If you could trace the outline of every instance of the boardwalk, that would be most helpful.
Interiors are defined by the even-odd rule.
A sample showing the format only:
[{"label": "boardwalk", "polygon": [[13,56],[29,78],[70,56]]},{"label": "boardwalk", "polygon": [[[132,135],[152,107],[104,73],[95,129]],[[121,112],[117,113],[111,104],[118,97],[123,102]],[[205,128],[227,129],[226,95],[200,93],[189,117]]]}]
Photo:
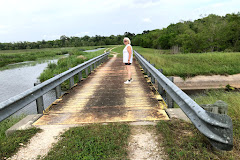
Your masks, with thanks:
[{"label": "boardwalk", "polygon": [[155,96],[148,85],[138,65],[134,60],[132,67],[132,72],[134,81],[131,84],[127,85],[123,83],[127,78],[125,67],[122,62],[122,58],[113,57],[90,74],[89,77],[81,82],[75,87],[56,104],[52,108],[49,112],[43,115],[34,125],[44,125],[67,124],[97,123],[108,122],[144,121],[167,120],[168,117],[163,109],[163,104],[156,99]]}]

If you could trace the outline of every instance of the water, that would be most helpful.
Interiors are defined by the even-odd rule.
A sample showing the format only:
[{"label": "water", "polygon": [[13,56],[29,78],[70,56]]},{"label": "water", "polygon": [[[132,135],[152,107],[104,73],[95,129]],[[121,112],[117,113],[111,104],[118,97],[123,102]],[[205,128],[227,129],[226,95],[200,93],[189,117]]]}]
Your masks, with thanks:
[{"label": "water", "polygon": [[[39,81],[38,80],[37,78],[39,77],[43,70],[47,67],[48,63],[55,63],[59,60],[56,59],[54,60],[50,60],[43,63],[41,63],[34,65],[28,65],[32,62],[27,63],[23,66],[19,67],[17,63],[16,66],[18,66],[18,68],[14,68],[13,64],[11,65],[12,69],[8,69],[6,70],[0,71],[0,102],[2,102],[33,87],[35,82]],[[44,98],[45,108],[52,103],[55,99],[55,91],[51,91],[44,95]],[[35,101],[20,111],[18,114],[24,113],[27,114],[31,114],[36,113],[36,106]]]},{"label": "water", "polygon": [[98,48],[96,49],[83,51],[86,52],[93,52],[98,51],[106,48]]}]

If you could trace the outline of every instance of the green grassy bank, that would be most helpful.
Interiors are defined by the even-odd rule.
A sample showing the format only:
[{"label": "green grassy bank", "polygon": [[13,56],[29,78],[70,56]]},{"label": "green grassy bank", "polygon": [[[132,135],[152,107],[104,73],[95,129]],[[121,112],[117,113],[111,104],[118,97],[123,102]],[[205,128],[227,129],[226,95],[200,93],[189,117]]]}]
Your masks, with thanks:
[{"label": "green grassy bank", "polygon": [[5,132],[5,131],[23,118],[23,116],[19,117],[9,118],[1,122],[0,123],[0,159],[7,159],[7,158],[12,156],[21,146],[26,144],[32,136],[34,136],[38,131],[39,133],[40,129],[34,128],[29,129],[25,130],[17,131],[8,137],[6,137]]},{"label": "green grassy bank", "polygon": [[33,61],[46,60],[50,58],[57,58],[62,55],[67,54],[72,54],[70,53],[77,51],[75,50],[81,51],[93,49],[103,47],[109,47],[107,46],[85,46],[83,47],[75,47],[57,48],[52,48],[38,49],[34,49],[16,50],[1,50],[0,53],[0,68],[5,67],[9,64],[17,63],[27,61]]},{"label": "green grassy bank", "polygon": [[73,160],[86,159],[126,159],[127,155],[127,147],[128,142],[127,142],[130,131],[129,126],[125,124],[116,124],[112,124],[104,125],[99,124],[95,124],[79,127],[72,128],[61,135],[61,139],[50,151],[46,157],[43,158],[46,160],[58,160],[69,159]]},{"label": "green grassy bank", "polygon": [[174,160],[210,159],[229,160],[235,160],[240,159],[240,111],[239,113],[240,107],[240,92],[228,92],[221,90],[215,90],[207,92],[205,94],[201,94],[197,95],[194,99],[198,104],[212,104],[216,102],[216,100],[221,100],[225,101],[228,105],[228,115],[232,118],[233,124],[234,143],[234,147],[232,151],[226,152],[220,152],[215,150],[204,136],[190,123],[185,122],[181,120],[166,121],[162,121],[158,123],[157,128],[158,132],[163,135],[163,147],[165,148],[165,152],[169,155],[169,159]]},{"label": "green grassy bank", "polygon": [[240,53],[225,53],[221,52],[207,53],[199,53],[177,54],[170,54],[165,50],[160,50],[147,48],[143,48],[138,46],[133,46],[133,49],[137,51],[141,54],[148,60],[150,60],[150,63],[155,64],[157,69],[163,69],[163,73],[167,76],[179,76],[184,78],[191,77],[199,75],[229,75],[236,74],[240,73]]}]

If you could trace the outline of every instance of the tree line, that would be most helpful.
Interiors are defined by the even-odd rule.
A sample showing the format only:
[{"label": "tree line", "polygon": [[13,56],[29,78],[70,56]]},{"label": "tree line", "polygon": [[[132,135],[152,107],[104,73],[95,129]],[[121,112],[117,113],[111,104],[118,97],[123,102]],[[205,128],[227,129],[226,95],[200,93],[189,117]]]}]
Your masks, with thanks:
[{"label": "tree line", "polygon": [[222,51],[229,52],[240,52],[240,12],[238,13],[228,14],[224,16],[220,16],[211,14],[206,17],[201,18],[194,21],[183,21],[175,24],[171,24],[166,28],[153,30],[151,31],[147,30],[143,31],[143,33],[135,35],[134,33],[126,32],[122,35],[118,35],[104,36],[97,35],[92,37],[88,36],[80,37],[68,37],[64,35],[60,37],[60,39],[49,41],[44,40],[36,42],[27,42],[5,43],[0,43],[0,50],[32,49],[48,48],[69,47],[91,46],[110,45],[122,44],[123,37],[128,37],[132,40],[132,44],[140,46],[147,48],[166,49],[176,49],[184,53],[195,52],[197,53],[206,52]]},{"label": "tree line", "polygon": [[185,21],[170,25],[166,28],[149,31],[145,31],[141,34],[135,35],[132,40],[133,44],[147,48],[166,49],[171,49],[175,47],[179,48],[181,52],[185,53],[194,52],[200,53],[203,52],[212,52],[216,51],[235,52],[240,52],[240,12],[236,14],[228,14],[224,16],[220,16],[212,14],[200,19],[193,21]]},{"label": "tree line", "polygon": [[134,33],[126,32],[122,35],[120,35],[114,36],[116,35],[107,36],[103,36],[97,35],[92,37],[85,35],[87,36],[81,37],[68,37],[64,35],[61,36],[60,39],[48,41],[43,40],[41,41],[34,42],[30,42],[24,41],[25,42],[5,43],[0,43],[0,50],[9,50],[28,49],[33,49],[50,48],[69,47],[91,46],[111,45],[113,45],[122,44],[124,36],[125,37],[131,37],[131,38],[136,35]]}]

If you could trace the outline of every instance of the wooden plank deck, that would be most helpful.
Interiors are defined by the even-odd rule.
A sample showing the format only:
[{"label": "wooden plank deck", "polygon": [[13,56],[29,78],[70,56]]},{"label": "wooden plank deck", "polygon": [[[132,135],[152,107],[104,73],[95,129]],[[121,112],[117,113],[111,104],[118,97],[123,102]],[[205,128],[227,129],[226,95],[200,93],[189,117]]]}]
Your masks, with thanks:
[{"label": "wooden plank deck", "polygon": [[113,57],[90,74],[88,78],[81,82],[75,87],[71,89],[69,94],[66,95],[54,105],[49,112],[44,114],[39,120],[34,123],[34,125],[45,125],[68,124],[96,123],[109,122],[145,121],[167,120],[169,119],[166,113],[163,109],[164,103],[158,100],[151,90],[144,77],[138,65],[135,60],[132,66],[132,75],[134,81],[130,84],[127,85],[123,83],[127,78],[127,74],[125,70],[125,67],[122,62],[122,58]]}]

